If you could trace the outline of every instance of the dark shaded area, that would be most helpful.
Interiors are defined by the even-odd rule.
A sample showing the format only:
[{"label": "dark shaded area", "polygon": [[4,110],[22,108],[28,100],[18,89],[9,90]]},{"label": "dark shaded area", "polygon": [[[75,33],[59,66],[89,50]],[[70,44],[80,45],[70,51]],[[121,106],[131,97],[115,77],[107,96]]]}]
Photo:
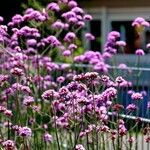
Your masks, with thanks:
[{"label": "dark shaded area", "polygon": [[92,20],[90,23],[90,31],[96,38],[96,40],[91,41],[91,50],[96,51],[100,51],[101,49],[101,39],[100,41],[101,35],[101,21],[99,20]]},{"label": "dark shaded area", "polygon": [[112,21],[111,26],[112,24],[112,29],[113,31],[117,31],[120,32],[121,36],[121,40],[127,41],[126,42],[127,44],[125,48],[125,53],[129,54],[134,53],[135,53],[135,51],[137,48],[135,44],[136,40],[137,37],[136,37],[134,29],[131,25],[133,23],[130,21]]},{"label": "dark shaded area", "polygon": [[131,8],[136,7],[146,7],[144,6],[149,7],[150,5],[150,1],[148,0],[135,0],[137,1],[133,0],[78,0],[78,1],[84,9],[85,7],[87,8],[102,7],[106,6],[104,7],[110,7],[114,8],[119,7],[117,8],[122,7],[126,8],[129,7]]},{"label": "dark shaded area", "polygon": [[3,16],[4,18],[4,23],[7,23],[11,20],[12,16],[13,16],[18,13],[21,13],[22,10],[21,5],[24,1],[24,3],[28,1],[26,0],[3,0],[2,2],[1,0],[0,7],[0,16]]}]

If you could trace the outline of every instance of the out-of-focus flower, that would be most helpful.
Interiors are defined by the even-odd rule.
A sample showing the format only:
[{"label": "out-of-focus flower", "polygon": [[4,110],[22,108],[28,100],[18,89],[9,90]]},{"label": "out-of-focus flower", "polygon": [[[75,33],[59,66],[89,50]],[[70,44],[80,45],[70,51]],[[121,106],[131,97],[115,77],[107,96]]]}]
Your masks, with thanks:
[{"label": "out-of-focus flower", "polygon": [[66,56],[67,57],[71,55],[71,51],[70,50],[67,50],[63,51],[63,56]]},{"label": "out-of-focus flower", "polygon": [[43,137],[44,141],[47,142],[52,142],[53,138],[52,135],[48,134],[50,133],[45,133]]},{"label": "out-of-focus flower", "polygon": [[150,48],[150,44],[149,42],[146,46],[146,48]]},{"label": "out-of-focus flower", "polygon": [[86,149],[82,146],[84,145],[79,144],[77,146],[76,144],[75,150],[84,150]]},{"label": "out-of-focus flower", "polygon": [[136,55],[141,56],[145,55],[144,51],[141,49],[137,49],[135,52]]},{"label": "out-of-focus flower", "polygon": [[31,137],[32,133],[31,129],[28,127],[21,127],[19,130],[19,135],[25,137]]},{"label": "out-of-focus flower", "polygon": [[56,11],[57,13],[60,9],[59,5],[57,3],[53,2],[49,3],[47,6],[47,10]]},{"label": "out-of-focus flower", "polygon": [[90,33],[86,33],[85,36],[87,40],[95,40],[95,37]]},{"label": "out-of-focus flower", "polygon": [[69,42],[71,42],[76,39],[76,37],[75,33],[71,32],[69,32],[65,35],[64,40],[64,41]]},{"label": "out-of-focus flower", "polygon": [[7,140],[2,143],[2,144],[5,148],[7,150],[14,150],[15,148],[15,142],[11,140]]},{"label": "out-of-focus flower", "polygon": [[143,95],[141,93],[135,92],[136,93],[132,93],[131,98],[134,100],[143,100]]},{"label": "out-of-focus flower", "polygon": [[23,101],[23,105],[27,106],[31,105],[34,101],[34,98],[30,96],[26,96]]},{"label": "out-of-focus flower", "polygon": [[122,41],[118,41],[117,40],[116,45],[124,47],[125,45],[126,47],[126,42]]},{"label": "out-of-focus flower", "polygon": [[134,26],[141,27],[139,26],[149,27],[150,26],[149,22],[145,21],[145,19],[141,17],[138,17],[133,21],[132,26]]},{"label": "out-of-focus flower", "polygon": [[91,15],[87,14],[85,14],[83,18],[83,19],[87,21],[91,21],[93,19]]},{"label": "out-of-focus flower", "polygon": [[62,23],[62,22],[58,20],[59,21],[57,21],[52,24],[52,28],[55,29],[59,30],[57,29],[63,29],[64,27],[64,23]]},{"label": "out-of-focus flower", "polygon": [[30,39],[28,40],[27,41],[27,46],[35,46],[37,43],[38,42],[34,39]]},{"label": "out-of-focus flower", "polygon": [[134,104],[129,104],[126,108],[126,110],[131,111],[135,111],[137,108],[138,107]]}]

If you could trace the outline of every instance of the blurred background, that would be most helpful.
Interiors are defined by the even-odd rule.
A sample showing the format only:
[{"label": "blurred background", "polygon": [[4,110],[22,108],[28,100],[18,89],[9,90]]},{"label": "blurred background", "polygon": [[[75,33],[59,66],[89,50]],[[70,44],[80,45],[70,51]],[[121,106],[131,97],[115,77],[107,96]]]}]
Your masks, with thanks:
[{"label": "blurred background", "polygon": [[[145,49],[145,45],[150,41],[150,30],[146,29],[141,38],[138,35],[135,31],[131,24],[134,19],[139,16],[145,18],[148,22],[150,19],[149,15],[150,13],[150,1],[148,0],[122,0],[124,1],[116,0],[77,0],[80,6],[93,16],[94,19],[86,25],[86,30],[92,32],[96,37],[96,41],[92,41],[92,42],[88,44],[88,48],[96,51],[97,50],[101,50],[102,52],[102,49],[106,40],[108,32],[114,30],[119,31],[121,34],[121,40],[126,40],[127,44],[125,51],[126,54],[133,54],[137,48],[141,48]],[[9,20],[10,22],[11,17],[17,13],[22,13],[26,8],[31,7],[36,8],[34,9],[39,9],[45,6],[48,3],[52,1],[50,0],[5,0],[0,6],[0,15],[4,17],[5,18],[5,22],[6,24]],[[147,52],[146,49],[145,52]]]}]

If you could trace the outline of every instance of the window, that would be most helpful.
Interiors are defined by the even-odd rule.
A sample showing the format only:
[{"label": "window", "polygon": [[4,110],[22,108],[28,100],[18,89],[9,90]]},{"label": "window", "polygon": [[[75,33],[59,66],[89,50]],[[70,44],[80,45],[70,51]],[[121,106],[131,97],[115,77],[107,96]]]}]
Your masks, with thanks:
[{"label": "window", "polygon": [[90,22],[89,29],[90,27],[90,32],[94,35],[96,39],[92,41],[90,41],[90,49],[94,51],[101,51],[101,21],[99,20],[93,20]]},{"label": "window", "polygon": [[[139,49],[140,48],[144,50],[146,52],[144,53],[149,53],[147,49],[146,48],[146,44],[149,43],[150,43],[150,29],[148,28],[146,28],[142,35],[139,35],[135,29],[135,28],[131,26],[132,22],[133,21],[112,21],[111,24],[112,30],[114,30],[120,32],[121,38],[120,36],[120,40],[126,41],[126,45],[127,44],[124,50],[124,53],[129,54],[134,54],[136,49]],[[118,52],[119,54],[119,51]]]},{"label": "window", "polygon": [[132,28],[132,21],[113,21],[111,22],[112,30],[114,30],[120,32],[120,40],[121,40],[125,41],[127,45],[126,46],[124,50],[124,53],[128,54],[132,54],[136,52],[134,51],[139,48],[143,48],[142,39],[137,32],[133,26]]}]

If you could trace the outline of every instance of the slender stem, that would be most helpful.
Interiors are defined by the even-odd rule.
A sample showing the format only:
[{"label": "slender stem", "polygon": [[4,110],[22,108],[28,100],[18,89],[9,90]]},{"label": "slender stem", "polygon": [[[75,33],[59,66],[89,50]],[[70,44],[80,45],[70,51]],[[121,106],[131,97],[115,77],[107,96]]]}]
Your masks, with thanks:
[{"label": "slender stem", "polygon": [[89,138],[87,133],[86,138],[86,140],[87,150],[90,150],[89,145]]},{"label": "slender stem", "polygon": [[103,150],[105,150],[105,142],[104,133],[102,136],[103,143],[102,141],[103,145]]},{"label": "slender stem", "polygon": [[58,134],[56,121],[55,119],[55,131],[56,139],[58,150],[60,150],[60,147]]}]

